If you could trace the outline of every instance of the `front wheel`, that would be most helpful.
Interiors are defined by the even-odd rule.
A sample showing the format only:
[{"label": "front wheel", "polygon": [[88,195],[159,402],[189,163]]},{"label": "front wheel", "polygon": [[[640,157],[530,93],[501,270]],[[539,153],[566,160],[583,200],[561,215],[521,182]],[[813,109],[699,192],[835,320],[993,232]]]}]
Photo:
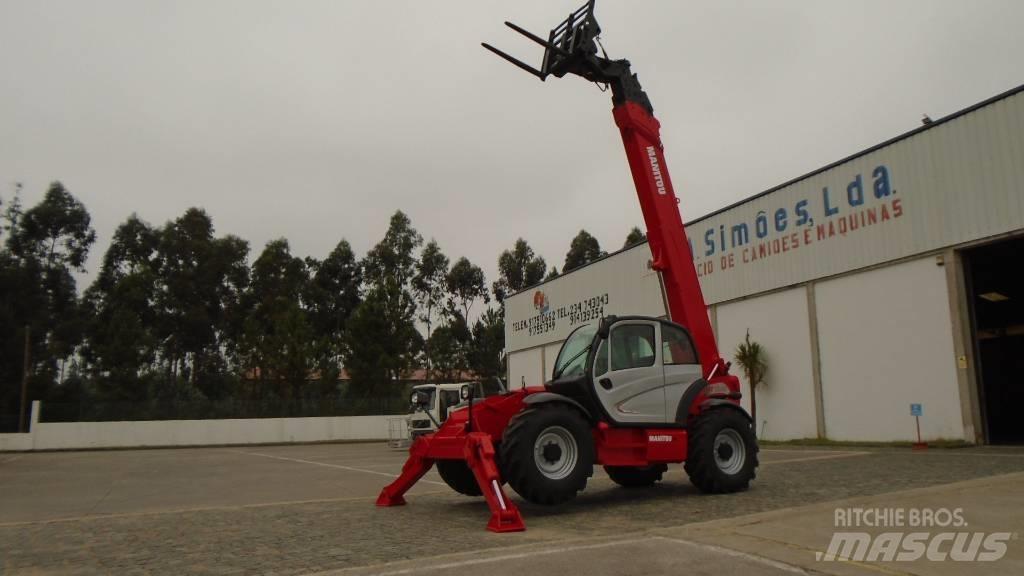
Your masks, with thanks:
[{"label": "front wheel", "polygon": [[547,505],[556,505],[572,499],[582,489],[593,472],[594,446],[589,424],[575,408],[561,404],[543,404],[518,414],[510,423],[503,434],[501,446],[502,471],[511,487],[521,496],[532,503]]},{"label": "front wheel", "polygon": [[755,478],[758,464],[758,446],[749,420],[738,410],[730,408],[719,408],[709,410],[697,416],[690,428],[688,455],[684,467],[692,483],[704,493],[728,493],[747,489],[751,480]]},{"label": "front wheel", "polygon": [[482,492],[476,479],[472,471],[464,460],[438,460],[436,463],[437,470],[443,481],[450,487],[458,493],[469,496],[481,496]]}]

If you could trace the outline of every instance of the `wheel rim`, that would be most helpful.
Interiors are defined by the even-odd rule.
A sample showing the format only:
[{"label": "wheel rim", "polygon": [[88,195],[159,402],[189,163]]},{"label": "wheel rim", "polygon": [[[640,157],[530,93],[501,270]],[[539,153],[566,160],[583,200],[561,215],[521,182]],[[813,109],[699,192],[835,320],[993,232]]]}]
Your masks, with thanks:
[{"label": "wheel rim", "polygon": [[745,455],[746,449],[743,440],[738,431],[728,428],[720,431],[715,437],[714,446],[715,461],[718,468],[723,472],[730,475],[738,473],[743,467],[745,463]]},{"label": "wheel rim", "polygon": [[575,468],[578,458],[579,451],[575,438],[566,428],[559,426],[550,426],[542,431],[537,437],[534,447],[534,458],[538,471],[547,478],[557,480],[567,477]]}]

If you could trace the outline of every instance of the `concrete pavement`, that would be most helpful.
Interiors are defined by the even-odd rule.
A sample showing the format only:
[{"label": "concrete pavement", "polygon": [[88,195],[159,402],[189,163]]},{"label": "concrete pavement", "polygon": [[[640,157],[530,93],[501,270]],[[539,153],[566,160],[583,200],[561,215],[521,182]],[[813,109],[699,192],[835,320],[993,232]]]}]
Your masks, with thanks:
[{"label": "concrete pavement", "polygon": [[[518,546],[485,553],[474,551],[425,559],[324,572],[316,576],[428,574],[471,569],[493,576],[517,576],[523,574],[586,574],[590,576],[637,574],[648,576],[739,574],[761,576],[789,574],[827,574],[840,576],[889,575],[993,575],[1024,574],[1024,547],[1019,539],[1024,528],[1024,472],[937,486],[817,504],[613,537]],[[836,509],[914,510],[935,510],[961,507],[966,524],[958,528],[928,527],[863,527],[872,536],[895,531],[941,533],[949,530],[985,534],[1010,533],[1005,555],[997,561],[932,561],[926,557],[904,562],[833,561],[823,560],[834,532],[847,529],[835,526]],[[940,545],[939,549],[948,552],[953,543]]]},{"label": "concrete pavement", "polygon": [[487,509],[481,499],[455,495],[432,470],[409,496],[409,506],[383,509],[372,506],[377,493],[400,469],[406,455],[375,443],[224,448],[19,454],[0,456],[0,574],[293,574],[440,571],[446,566],[478,567],[494,575],[529,570],[541,575],[586,570],[595,574],[742,573],[748,575],[792,573],[793,569],[827,573],[877,573],[877,569],[913,574],[1000,573],[1019,568],[1020,542],[1010,540],[1006,557],[993,565],[938,563],[868,566],[814,561],[814,553],[829,546],[836,500],[852,506],[962,506],[971,530],[1020,530],[1012,517],[1021,511],[1019,480],[1005,474],[1024,473],[1024,451],[969,449],[928,451],[773,448],[763,450],[758,478],[747,493],[703,496],[690,485],[680,467],[671,467],[664,482],[648,489],[626,490],[615,485],[599,468],[578,499],[553,509],[520,502],[528,531],[501,535],[486,532]]}]

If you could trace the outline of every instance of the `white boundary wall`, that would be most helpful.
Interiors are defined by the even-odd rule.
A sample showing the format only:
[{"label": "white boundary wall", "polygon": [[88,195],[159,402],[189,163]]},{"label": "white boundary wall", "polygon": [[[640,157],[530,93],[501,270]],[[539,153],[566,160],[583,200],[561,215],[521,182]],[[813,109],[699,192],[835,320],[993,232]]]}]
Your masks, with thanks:
[{"label": "white boundary wall", "polygon": [[205,420],[132,421],[106,422],[39,423],[40,402],[34,401],[32,408],[31,432],[23,434],[0,434],[0,452],[6,451],[113,448],[264,444],[357,440],[384,440],[388,438],[388,416],[377,415],[371,416]]}]

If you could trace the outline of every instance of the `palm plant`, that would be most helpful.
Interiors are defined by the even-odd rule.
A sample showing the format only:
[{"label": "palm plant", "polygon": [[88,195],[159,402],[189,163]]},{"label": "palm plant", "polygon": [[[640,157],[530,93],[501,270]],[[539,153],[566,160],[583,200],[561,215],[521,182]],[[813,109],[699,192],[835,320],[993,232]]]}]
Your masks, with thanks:
[{"label": "palm plant", "polygon": [[734,353],[734,359],[743,371],[750,386],[751,408],[751,414],[754,424],[754,432],[757,433],[756,388],[764,382],[764,378],[767,371],[766,355],[763,347],[757,341],[751,341],[748,328],[745,341],[739,344]]}]

